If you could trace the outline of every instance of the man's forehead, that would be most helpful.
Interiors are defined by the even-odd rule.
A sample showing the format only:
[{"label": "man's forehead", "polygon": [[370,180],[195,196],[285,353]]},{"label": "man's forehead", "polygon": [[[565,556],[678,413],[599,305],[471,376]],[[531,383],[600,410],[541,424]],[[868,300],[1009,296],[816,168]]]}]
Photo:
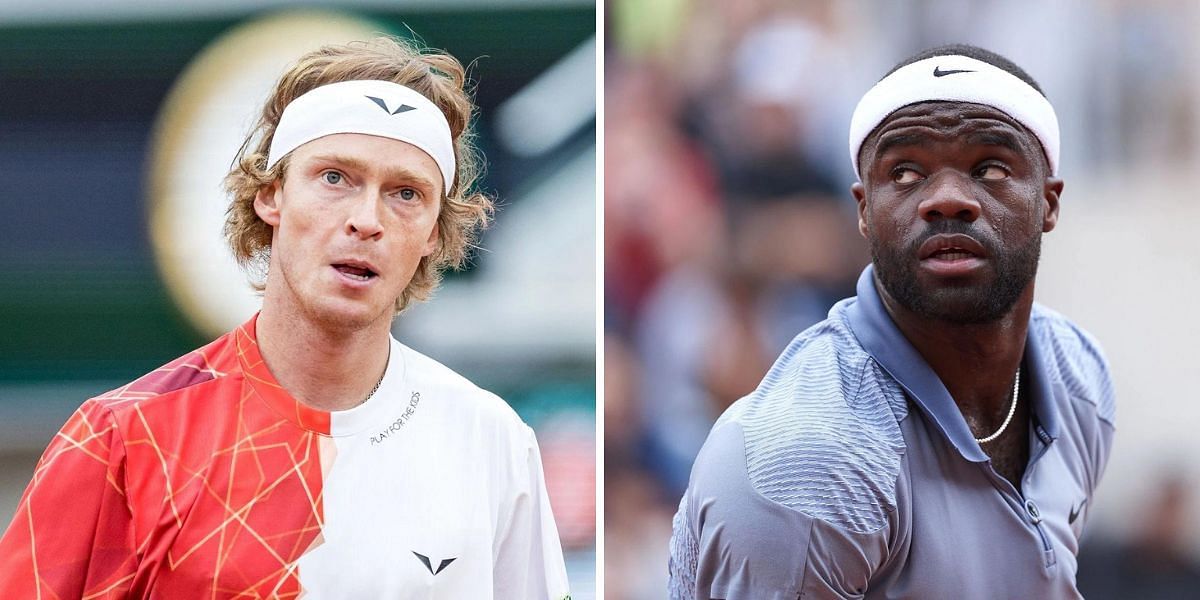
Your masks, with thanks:
[{"label": "man's forehead", "polygon": [[410,165],[418,163],[437,171],[437,164],[424,150],[408,142],[374,135],[355,133],[338,133],[321,137],[301,145],[295,150],[293,154],[309,156],[333,154],[346,157],[351,157],[379,168]]},{"label": "man's forehead", "polygon": [[905,145],[937,138],[947,138],[962,139],[970,143],[1007,146],[1019,151],[1041,154],[1042,148],[1035,136],[1023,125],[1002,111],[990,106],[965,102],[931,101],[904,106],[888,116],[868,137],[863,146],[864,151],[876,156],[884,149],[898,145]]},{"label": "man's forehead", "polygon": [[891,131],[904,128],[926,128],[930,130],[949,131],[964,129],[971,130],[989,128],[1006,129],[1032,140],[1032,134],[1020,123],[1002,111],[990,106],[964,102],[932,101],[914,104],[902,107],[885,118],[871,135],[870,139],[876,141]]},{"label": "man's forehead", "polygon": [[295,160],[306,162],[334,162],[357,169],[396,176],[402,175],[408,178],[418,177],[432,183],[440,179],[438,166],[434,159],[419,147],[399,140],[364,134],[342,133],[322,137],[303,144],[293,152]]}]

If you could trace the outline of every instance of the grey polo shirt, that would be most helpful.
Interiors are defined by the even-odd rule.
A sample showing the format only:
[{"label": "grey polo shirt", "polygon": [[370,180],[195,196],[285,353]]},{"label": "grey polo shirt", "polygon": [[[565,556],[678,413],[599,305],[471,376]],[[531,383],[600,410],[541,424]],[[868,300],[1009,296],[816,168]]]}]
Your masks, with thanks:
[{"label": "grey polo shirt", "polygon": [[857,296],[835,304],[827,319],[796,337],[753,393],[734,404],[715,424],[697,460],[675,519],[669,568],[671,598],[771,599],[794,600],[798,598],[1039,599],[1076,598],[1076,554],[1093,493],[1106,464],[1113,436],[1114,400],[1107,365],[1095,341],[1056,312],[1034,305],[1021,369],[1032,411],[1030,460],[1019,489],[994,471],[945,387],[891,320],[877,294],[870,265],[858,280]]}]

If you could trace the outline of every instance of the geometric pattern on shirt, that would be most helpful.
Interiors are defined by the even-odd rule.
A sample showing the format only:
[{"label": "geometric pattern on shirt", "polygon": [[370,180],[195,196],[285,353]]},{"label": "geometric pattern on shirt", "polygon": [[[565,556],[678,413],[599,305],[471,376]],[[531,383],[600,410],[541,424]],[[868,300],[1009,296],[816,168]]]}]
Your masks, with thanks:
[{"label": "geometric pattern on shirt", "polygon": [[744,430],[748,478],[755,489],[767,499],[853,533],[868,533],[882,528],[896,504],[896,486],[905,447],[899,423],[907,415],[907,404],[895,381],[860,347],[836,306],[828,319],[797,336],[772,367],[756,391],[739,403],[744,405],[732,415]]},{"label": "geometric pattern on shirt", "polygon": [[693,534],[688,513],[687,494],[681,500],[673,521],[673,528],[668,566],[669,578],[669,599],[674,600],[694,600],[695,596],[699,549],[698,543]]},{"label": "geometric pattern on shirt", "polygon": [[1030,333],[1039,336],[1042,347],[1051,349],[1053,356],[1047,367],[1053,366],[1054,375],[1073,398],[1083,400],[1095,406],[1099,417],[1112,425],[1115,418],[1115,400],[1107,361],[1095,339],[1089,334],[1076,326],[1060,314],[1043,306],[1036,305],[1031,318]]},{"label": "geometric pattern on shirt", "polygon": [[[296,567],[299,557],[319,544],[323,518],[320,434],[301,429],[265,407],[247,378],[263,379],[266,371],[252,333],[245,326],[132,382],[83,404],[58,434],[35,471],[32,491],[19,510],[28,523],[32,586],[45,597],[79,594],[83,597],[120,597],[150,593],[164,597],[252,597],[297,598],[302,592]],[[72,507],[60,498],[43,497],[38,484],[43,477],[76,477],[90,486],[97,470],[108,484],[101,491],[127,507],[127,526],[101,514],[101,525],[109,528],[87,555],[70,550],[56,551],[58,524]],[[204,579],[185,581],[180,573],[207,574]]]}]

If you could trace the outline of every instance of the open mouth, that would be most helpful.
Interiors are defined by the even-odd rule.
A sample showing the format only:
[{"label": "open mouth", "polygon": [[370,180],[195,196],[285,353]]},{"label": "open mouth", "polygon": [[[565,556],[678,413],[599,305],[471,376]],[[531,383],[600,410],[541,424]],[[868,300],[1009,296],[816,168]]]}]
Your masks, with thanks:
[{"label": "open mouth", "polygon": [[973,252],[957,247],[948,247],[936,251],[928,257],[934,260],[951,261],[964,260],[977,257]]},{"label": "open mouth", "polygon": [[919,248],[919,259],[924,260],[929,260],[949,262],[986,258],[986,253],[982,245],[972,237],[961,234],[940,234],[930,238]]},{"label": "open mouth", "polygon": [[368,267],[349,264],[333,264],[334,268],[348,278],[359,281],[369,281],[378,275]]},{"label": "open mouth", "polygon": [[918,256],[923,269],[937,277],[950,278],[969,277],[987,266],[988,253],[983,245],[976,239],[966,234],[938,234],[929,238],[920,246]]}]

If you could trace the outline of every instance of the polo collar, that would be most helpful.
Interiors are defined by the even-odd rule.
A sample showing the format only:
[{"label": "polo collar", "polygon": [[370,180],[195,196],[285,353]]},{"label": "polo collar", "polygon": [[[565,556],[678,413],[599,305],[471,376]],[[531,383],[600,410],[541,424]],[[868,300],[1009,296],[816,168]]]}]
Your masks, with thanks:
[{"label": "polo collar", "polygon": [[[897,327],[886,310],[875,286],[873,265],[867,265],[857,283],[857,299],[845,307],[848,325],[861,345],[888,374],[892,376],[964,458],[973,462],[985,462],[990,460],[976,441],[958,407],[940,379]],[[1039,424],[1052,440],[1058,437],[1058,416],[1054,406],[1046,353],[1035,330],[1038,307],[1035,306],[1026,339],[1021,378],[1026,379],[1032,408]]]}]

